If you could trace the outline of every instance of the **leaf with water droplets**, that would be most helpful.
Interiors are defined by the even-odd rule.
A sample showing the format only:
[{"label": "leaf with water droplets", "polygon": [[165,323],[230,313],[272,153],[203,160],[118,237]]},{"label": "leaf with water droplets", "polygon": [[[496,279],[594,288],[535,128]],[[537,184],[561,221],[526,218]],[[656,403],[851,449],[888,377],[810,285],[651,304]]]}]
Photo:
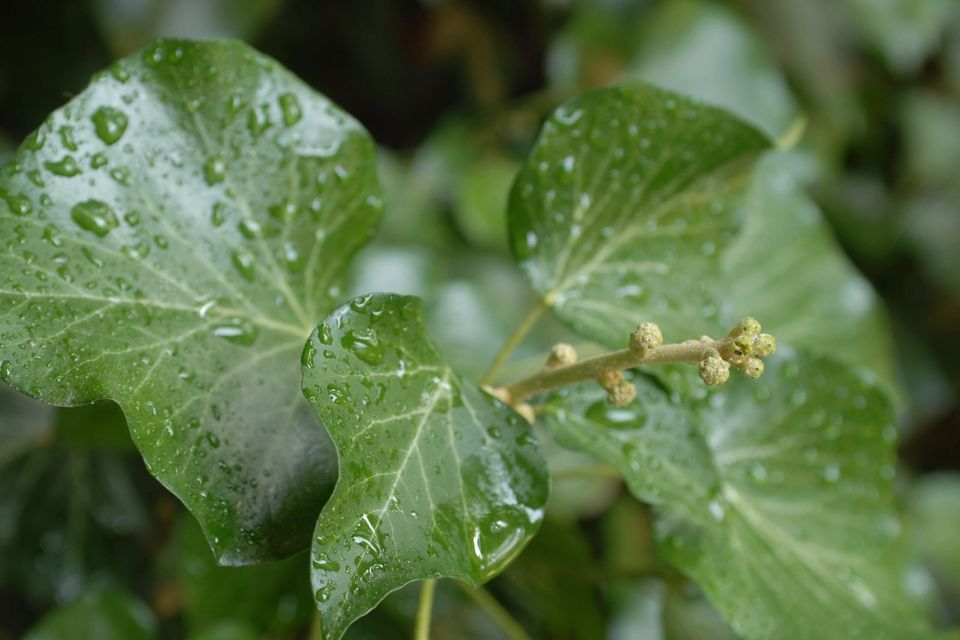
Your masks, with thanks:
[{"label": "leaf with water droplets", "polygon": [[743,213],[740,199],[754,158],[769,145],[763,134],[725,111],[644,84],[634,83],[585,93],[559,109],[548,119],[528,160],[514,183],[509,204],[509,226],[512,251],[535,288],[560,317],[585,336],[618,348],[640,320],[660,322],[679,336],[701,335],[722,328],[718,272],[719,257],[739,230]]},{"label": "leaf with water droplets", "polygon": [[199,520],[221,563],[240,564],[285,556],[307,546],[315,519],[336,478],[335,450],[300,391],[298,355],[314,327],[332,308],[342,274],[356,251],[375,233],[381,209],[373,143],[361,126],[272,60],[239,43],[160,40],[141,53],[119,61],[66,106],[52,114],[0,171],[0,377],[21,391],[52,404],[78,405],[109,397],[122,406],[135,441],[153,474],[184,501]]},{"label": "leaf with water droplets", "polygon": [[650,378],[637,374],[638,398],[626,408],[610,408],[599,385],[587,384],[554,394],[546,405],[545,421],[565,446],[591,453],[620,470],[635,496],[656,506],[655,529],[661,556],[696,581],[740,636],[751,638],[932,638],[905,585],[905,551],[892,501],[895,431],[891,406],[883,389],[855,369],[824,358],[783,349],[759,380],[735,379],[713,394],[702,391],[699,399],[670,394]]},{"label": "leaf with water droplets", "polygon": [[724,271],[732,313],[755,316],[781,342],[827,354],[854,364],[867,366],[892,390],[896,388],[889,327],[881,302],[869,283],[852,265],[839,247],[816,207],[794,177],[797,157],[776,152],[762,159],[753,175],[747,198],[748,216],[741,235],[724,257]]},{"label": "leaf with water droplets", "polygon": [[317,523],[312,556],[312,579],[325,638],[339,638],[351,623],[374,607],[388,593],[414,580],[450,576],[476,585],[492,577],[510,562],[539,527],[548,493],[547,470],[530,426],[512,410],[452,372],[424,334],[422,304],[414,297],[382,294],[357,298],[337,310],[319,326],[303,352],[303,389],[335,441],[340,459],[340,478]]}]

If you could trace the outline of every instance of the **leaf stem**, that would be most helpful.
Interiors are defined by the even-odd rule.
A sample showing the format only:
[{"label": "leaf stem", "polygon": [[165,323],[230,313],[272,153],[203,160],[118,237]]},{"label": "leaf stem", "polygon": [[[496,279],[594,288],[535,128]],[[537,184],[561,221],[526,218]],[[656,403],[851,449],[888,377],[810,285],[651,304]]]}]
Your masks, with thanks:
[{"label": "leaf stem", "polygon": [[463,591],[467,595],[494,620],[507,637],[511,640],[532,640],[523,628],[499,602],[483,588],[473,588],[459,581],[458,584]]},{"label": "leaf stem", "polygon": [[433,600],[436,583],[436,579],[428,579],[423,582],[421,588],[415,627],[415,640],[429,640]]},{"label": "leaf stem", "polygon": [[548,305],[544,300],[540,300],[526,315],[496,355],[488,370],[481,380],[481,384],[486,385],[491,384],[499,372],[502,366],[526,336],[546,309]]},{"label": "leaf stem", "polygon": [[698,363],[708,350],[718,349],[729,341],[729,337],[721,340],[703,339],[658,346],[641,353],[636,352],[628,348],[597,356],[564,366],[542,370],[526,378],[501,387],[508,395],[512,404],[521,402],[531,397],[550,390],[598,378],[602,371],[630,369],[649,364],[686,363]]}]

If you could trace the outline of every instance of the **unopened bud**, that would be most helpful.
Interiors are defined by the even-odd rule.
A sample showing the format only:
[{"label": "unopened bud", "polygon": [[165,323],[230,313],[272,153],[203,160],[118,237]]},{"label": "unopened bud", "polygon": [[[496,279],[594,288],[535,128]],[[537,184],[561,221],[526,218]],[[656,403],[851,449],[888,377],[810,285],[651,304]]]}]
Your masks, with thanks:
[{"label": "unopened bud", "polygon": [[712,350],[703,356],[699,364],[699,376],[707,386],[716,386],[724,383],[730,378],[730,364],[722,358],[715,350]]},{"label": "unopened bud", "polygon": [[642,355],[649,350],[659,346],[663,343],[663,338],[661,330],[657,324],[650,322],[646,322],[640,324],[634,332],[630,336],[629,347],[632,352]]},{"label": "unopened bud", "polygon": [[598,376],[598,382],[600,383],[601,387],[608,391],[611,391],[619,385],[625,382],[624,376],[620,370],[614,369],[607,369],[600,372]]},{"label": "unopened bud", "polygon": [[750,358],[742,365],[741,369],[743,373],[747,378],[756,379],[762,375],[764,371],[764,362],[758,358]]},{"label": "unopened bud", "polygon": [[576,363],[577,359],[577,354],[575,349],[571,345],[564,343],[558,343],[552,347],[544,368],[551,369],[569,365]]},{"label": "unopened bud", "polygon": [[735,337],[721,346],[720,353],[725,360],[737,366],[742,366],[753,352],[754,345],[752,337],[742,334]]},{"label": "unopened bud", "polygon": [[757,336],[754,342],[754,353],[759,357],[767,357],[773,355],[776,350],[776,341],[773,335],[762,333]]},{"label": "unopened bud", "polygon": [[629,405],[636,397],[637,393],[637,389],[635,385],[629,382],[624,381],[609,390],[607,400],[611,406],[620,408]]},{"label": "unopened bud", "polygon": [[749,316],[744,318],[732,329],[728,335],[730,337],[735,337],[741,335],[746,335],[751,337],[755,337],[761,332],[762,328],[761,324],[754,318]]}]

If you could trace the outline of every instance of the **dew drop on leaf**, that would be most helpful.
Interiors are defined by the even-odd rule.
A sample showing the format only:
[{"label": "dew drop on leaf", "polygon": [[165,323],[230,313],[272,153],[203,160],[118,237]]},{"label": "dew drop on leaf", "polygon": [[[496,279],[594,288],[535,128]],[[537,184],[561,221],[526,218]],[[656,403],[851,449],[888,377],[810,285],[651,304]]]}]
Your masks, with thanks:
[{"label": "dew drop on leaf", "polygon": [[96,134],[106,145],[112,145],[119,141],[123,136],[128,126],[128,119],[124,112],[111,107],[101,107],[95,111],[91,118],[95,129]]},{"label": "dew drop on leaf", "polygon": [[83,229],[93,233],[99,237],[104,237],[113,229],[119,226],[119,221],[113,210],[104,202],[96,200],[87,200],[74,206],[71,211],[71,217],[76,224]]}]

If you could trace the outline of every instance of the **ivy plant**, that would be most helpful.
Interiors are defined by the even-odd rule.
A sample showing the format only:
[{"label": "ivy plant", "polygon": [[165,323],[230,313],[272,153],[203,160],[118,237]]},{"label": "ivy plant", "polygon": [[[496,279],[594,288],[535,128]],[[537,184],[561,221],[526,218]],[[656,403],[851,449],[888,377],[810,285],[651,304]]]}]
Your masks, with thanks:
[{"label": "ivy plant", "polygon": [[[537,533],[549,503],[550,471],[540,443],[545,436],[616,469],[636,498],[651,507],[660,561],[698,585],[737,634],[750,638],[935,638],[904,580],[907,569],[892,501],[893,403],[886,325],[871,289],[842,256],[802,190],[790,179],[790,160],[757,128],[723,109],[636,80],[581,94],[552,113],[516,176],[504,214],[512,253],[539,299],[479,381],[453,368],[430,335],[419,298],[375,291],[346,300],[342,279],[358,251],[377,231],[383,208],[373,139],[357,121],[268,58],[237,42],[162,39],[104,71],[24,142],[0,171],[0,379],[29,396],[63,407],[110,400],[118,404],[148,469],[191,510],[220,565],[258,564],[310,550],[299,575],[311,577],[318,637],[335,640],[393,591],[422,580],[416,637],[428,638],[435,579],[454,578],[475,599],[491,597],[477,588],[510,564]],[[577,344],[557,343],[536,365],[503,367],[547,312],[568,325]],[[115,628],[150,622],[118,595]]]}]

